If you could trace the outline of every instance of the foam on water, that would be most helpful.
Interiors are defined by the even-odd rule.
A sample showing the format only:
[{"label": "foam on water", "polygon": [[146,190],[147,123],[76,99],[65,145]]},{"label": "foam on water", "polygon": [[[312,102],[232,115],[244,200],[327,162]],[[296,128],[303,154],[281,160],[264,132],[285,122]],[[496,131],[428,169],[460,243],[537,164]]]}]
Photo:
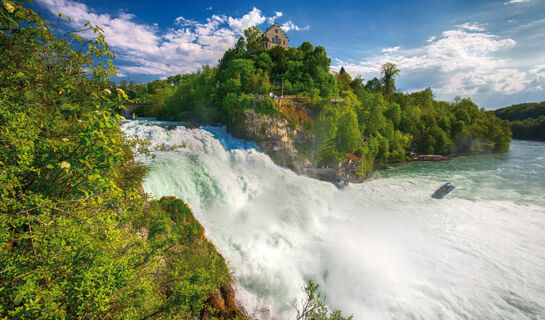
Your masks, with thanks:
[{"label": "foam on water", "polygon": [[[171,131],[158,126],[126,122],[122,127],[127,133],[149,138],[153,144],[185,144],[186,148],[169,152],[158,152],[143,188],[154,197],[174,195],[188,202],[234,273],[238,298],[247,311],[263,318],[294,319],[293,301],[302,297],[302,288],[308,278],[318,282],[329,306],[355,315],[355,319],[538,319],[545,316],[545,183],[545,143],[514,142],[510,154],[459,158],[447,163],[416,163],[376,174],[374,179],[339,190],[333,184],[299,176],[287,169],[277,166],[253,144],[232,138],[223,128],[211,127],[191,130],[180,126]],[[458,187],[447,199],[431,200],[430,194],[447,179]]]}]

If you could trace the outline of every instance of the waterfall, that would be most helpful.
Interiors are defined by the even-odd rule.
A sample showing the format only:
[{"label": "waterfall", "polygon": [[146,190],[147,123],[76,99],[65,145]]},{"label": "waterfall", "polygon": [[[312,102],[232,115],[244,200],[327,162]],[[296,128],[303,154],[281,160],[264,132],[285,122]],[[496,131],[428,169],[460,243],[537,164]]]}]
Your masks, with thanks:
[{"label": "waterfall", "polygon": [[[169,129],[162,125],[128,122],[121,127],[128,134],[150,139],[153,145],[186,145],[176,150],[156,152],[156,158],[146,160],[152,168],[144,184],[145,191],[154,197],[170,195],[185,199],[206,230],[206,234],[225,258],[234,276],[238,300],[248,311],[263,319],[293,319],[295,314],[292,304],[302,298],[304,285],[309,278],[318,283],[330,309],[341,309],[344,314],[353,314],[355,319],[500,319],[534,319],[545,316],[545,205],[543,197],[545,169],[545,158],[534,157],[531,177],[516,172],[519,158],[510,155],[460,158],[448,163],[412,164],[379,174],[362,184],[339,188],[331,183],[304,177],[277,165],[253,143],[233,138],[221,127],[188,128],[181,126]],[[458,187],[454,192],[441,201],[430,198],[431,193],[447,179]],[[520,145],[513,146],[511,152],[532,152],[530,147],[536,147],[535,154],[545,154],[545,145]],[[506,183],[511,174],[514,179],[527,179],[520,182]]]}]

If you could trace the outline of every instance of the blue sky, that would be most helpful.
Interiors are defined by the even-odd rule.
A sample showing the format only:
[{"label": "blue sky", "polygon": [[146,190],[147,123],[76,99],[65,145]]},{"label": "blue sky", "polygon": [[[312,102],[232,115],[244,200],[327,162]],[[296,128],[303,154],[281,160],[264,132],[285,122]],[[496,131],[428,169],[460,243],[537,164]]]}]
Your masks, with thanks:
[{"label": "blue sky", "polygon": [[117,55],[116,63],[120,79],[144,81],[162,78],[174,74],[194,71],[204,64],[215,65],[226,49],[233,46],[244,29],[255,24],[263,30],[276,21],[290,37],[290,46],[297,46],[304,41],[325,47],[332,60],[332,70],[338,70],[342,65],[352,76],[361,75],[367,80],[379,75],[380,65],[388,61],[396,63],[401,71],[397,84],[398,91],[409,92],[431,87],[437,99],[452,100],[455,96],[470,97],[481,106],[488,109],[524,102],[545,100],[545,0],[463,1],[440,0],[410,1],[403,0],[381,1],[177,1],[158,0],[154,1],[60,0],[35,0],[37,8],[46,17],[53,17],[59,11],[71,17],[75,26],[89,21],[104,28],[107,40]]}]

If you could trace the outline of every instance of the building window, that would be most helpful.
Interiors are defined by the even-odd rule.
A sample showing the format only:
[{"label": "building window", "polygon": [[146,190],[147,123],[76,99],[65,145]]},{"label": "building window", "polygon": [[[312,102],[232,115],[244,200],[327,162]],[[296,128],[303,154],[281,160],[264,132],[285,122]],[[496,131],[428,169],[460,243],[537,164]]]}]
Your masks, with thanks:
[{"label": "building window", "polygon": [[278,29],[275,29],[275,33],[278,33]]}]

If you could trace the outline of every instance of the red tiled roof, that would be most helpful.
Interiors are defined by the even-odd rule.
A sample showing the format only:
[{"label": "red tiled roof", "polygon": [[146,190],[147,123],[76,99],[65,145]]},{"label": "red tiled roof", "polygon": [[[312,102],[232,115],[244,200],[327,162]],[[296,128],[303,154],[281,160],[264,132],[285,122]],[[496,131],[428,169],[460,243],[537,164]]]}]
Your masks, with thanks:
[{"label": "red tiled roof", "polygon": [[350,153],[347,153],[345,154],[348,159],[355,161],[360,161],[362,160],[355,155]]}]

